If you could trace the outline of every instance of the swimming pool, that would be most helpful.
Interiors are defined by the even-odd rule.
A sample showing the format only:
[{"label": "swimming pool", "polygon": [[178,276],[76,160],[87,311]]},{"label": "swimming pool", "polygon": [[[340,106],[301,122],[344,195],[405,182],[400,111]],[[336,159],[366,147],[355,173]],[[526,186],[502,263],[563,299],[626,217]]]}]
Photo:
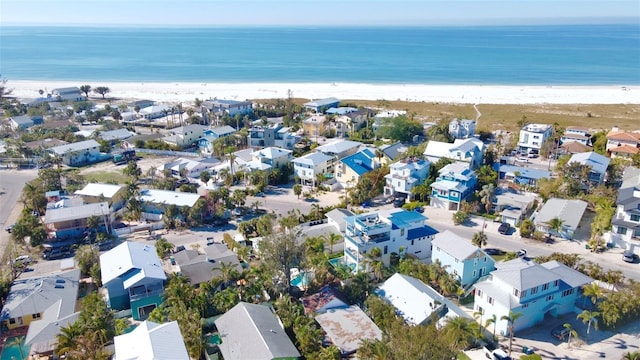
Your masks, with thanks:
[{"label": "swimming pool", "polygon": [[308,286],[311,280],[312,274],[304,272],[301,272],[290,281],[291,285],[299,288],[303,288]]},{"label": "swimming pool", "polygon": [[[23,360],[27,358],[29,354],[30,346],[24,346],[24,336],[19,336],[17,337],[10,337],[6,339],[5,346],[0,356],[0,360],[13,360],[11,359],[19,360]],[[20,344],[14,343],[16,339],[21,339]]]}]

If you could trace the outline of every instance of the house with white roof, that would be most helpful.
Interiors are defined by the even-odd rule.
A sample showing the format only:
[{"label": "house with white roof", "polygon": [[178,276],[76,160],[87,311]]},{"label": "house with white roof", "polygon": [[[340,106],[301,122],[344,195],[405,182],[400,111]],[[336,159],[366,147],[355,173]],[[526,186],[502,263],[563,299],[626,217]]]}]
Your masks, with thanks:
[{"label": "house with white roof", "polygon": [[24,340],[24,345],[29,347],[29,354],[37,358],[42,357],[52,356],[58,342],[57,335],[62,334],[62,328],[65,328],[76,322],[80,315],[80,311],[65,315],[59,312],[57,303],[50,306],[42,315],[40,319],[31,322]]},{"label": "house with white roof", "polygon": [[535,194],[518,192],[509,188],[498,188],[492,201],[492,210],[494,214],[500,214],[500,219],[502,223],[507,223],[514,227],[518,227],[523,219],[524,220],[534,206],[536,199]]},{"label": "house with white roof", "polygon": [[449,143],[434,141],[429,141],[424,152],[425,157],[433,164],[442,158],[447,158],[455,161],[467,163],[469,168],[473,170],[479,168],[482,164],[485,147],[484,143],[480,140],[475,138],[470,138],[466,139],[456,139],[453,143]]},{"label": "house with white roof", "polygon": [[543,322],[547,319],[556,318],[564,314],[581,311],[574,304],[582,286],[589,284],[594,280],[587,276],[556,261],[552,261],[541,264],[521,258],[497,263],[497,269],[475,284],[474,311],[482,313],[483,322],[495,315],[497,320],[494,326],[496,334],[507,336],[509,324],[506,320],[502,320],[502,316],[508,316],[510,311],[521,314],[520,318],[513,323],[515,332],[532,327]]},{"label": "house with white roof", "polygon": [[145,320],[152,311],[161,304],[164,283],[167,278],[154,246],[147,244],[127,241],[100,255],[101,280],[106,291],[106,302],[112,310],[120,310],[131,309],[133,320]]},{"label": "house with white roof", "polygon": [[432,319],[437,320],[439,324],[449,318],[460,316],[471,319],[464,311],[443,296],[435,290],[418,279],[404,274],[396,273],[379,286],[375,291],[376,295],[382,298],[396,309],[396,313],[403,318],[406,323],[410,325],[423,325],[429,323]]},{"label": "house with white roof", "polygon": [[183,158],[179,158],[173,161],[166,163],[158,168],[158,172],[164,173],[164,171],[169,171],[172,176],[177,177],[198,178],[203,171],[209,171],[216,166],[220,164],[220,160],[214,157],[207,158],[195,159]]},{"label": "house with white roof", "polygon": [[80,204],[75,201],[66,201],[62,200],[52,205],[47,207],[44,219],[45,227],[49,233],[59,239],[78,238],[82,236],[87,230],[87,220],[92,217],[98,217],[100,220],[100,227],[110,233],[113,217],[109,205],[106,201],[84,204],[80,198]]},{"label": "house with white roof", "polygon": [[357,352],[363,340],[373,341],[382,340],[382,332],[378,327],[357,305],[344,308],[334,308],[316,316],[315,319],[331,342],[340,350],[343,357],[347,357]]},{"label": "house with white roof", "polygon": [[51,91],[51,98],[57,101],[71,101],[76,102],[81,101],[85,101],[86,97],[82,95],[80,89],[77,87],[68,87],[66,88],[56,88]]},{"label": "house with white roof", "polygon": [[297,143],[301,140],[301,136],[296,133],[289,127],[285,127],[280,123],[274,123],[265,125],[255,124],[249,129],[247,138],[249,147],[260,148],[273,146],[286,149],[292,150]]},{"label": "house with white roof", "polygon": [[177,267],[177,271],[189,280],[190,284],[196,286],[204,282],[210,281],[214,277],[222,277],[221,267],[225,264],[232,267],[236,272],[241,273],[243,270],[236,254],[228,248],[226,244],[215,243],[203,248],[204,254],[198,250],[190,249],[186,249],[178,252],[173,255]]},{"label": "house with white roof", "polygon": [[422,184],[427,177],[428,176],[431,163],[427,160],[412,158],[406,158],[389,166],[390,173],[384,176],[386,180],[385,183],[384,192],[385,196],[394,196],[397,194],[403,194],[410,199],[412,196],[412,189],[416,186]]},{"label": "house with white roof", "polygon": [[517,147],[519,152],[524,154],[531,153],[539,153],[539,152],[543,145],[552,135],[553,131],[553,126],[546,124],[529,124],[522,127],[520,131]]},{"label": "house with white roof", "polygon": [[409,254],[419,259],[431,259],[431,242],[437,231],[426,224],[427,218],[418,212],[409,211],[399,208],[384,210],[355,215],[345,218],[346,226],[344,234],[344,260],[347,265],[353,268],[355,272],[367,269],[366,254],[375,248],[379,248],[381,252],[381,260],[385,266],[389,266],[392,253],[399,256]]},{"label": "house with white roof", "polygon": [[463,139],[472,137],[475,135],[476,127],[476,120],[462,119],[454,118],[449,124],[449,134],[456,139]]},{"label": "house with white roof", "polygon": [[472,244],[470,239],[466,239],[453,232],[447,230],[443,232],[436,234],[432,242],[433,248],[431,258],[432,262],[439,261],[444,269],[458,280],[463,288],[467,288],[479,279],[495,269],[495,262],[493,258],[485,253],[482,249]]},{"label": "house with white roof", "polygon": [[194,124],[189,124],[191,125],[181,126],[170,130],[170,135],[163,137],[162,140],[167,143],[176,146],[183,148],[187,148],[198,142],[202,138],[207,127],[202,125]]},{"label": "house with white roof", "polygon": [[477,177],[474,171],[470,170],[466,163],[456,162],[447,165],[439,171],[439,177],[431,185],[432,190],[430,200],[430,205],[436,207],[457,211],[460,210],[460,206],[461,202],[471,195],[475,189],[477,182]]},{"label": "house with white roof", "polygon": [[560,139],[560,143],[563,144],[571,142],[577,142],[586,146],[589,146],[591,142],[591,136],[588,129],[586,128],[574,126],[571,126],[566,128],[563,134]]},{"label": "house with white roof", "polygon": [[40,116],[35,116],[23,115],[21,116],[14,116],[9,118],[9,123],[13,131],[25,130],[35,125],[43,123],[43,118]]},{"label": "house with white roof", "polygon": [[373,150],[369,148],[365,148],[355,153],[347,156],[339,160],[338,161],[335,166],[335,179],[338,181],[342,188],[352,188],[359,182],[363,175],[379,167],[380,165],[379,160]]},{"label": "house with white roof", "polygon": [[89,183],[82,189],[78,190],[73,194],[81,196],[85,204],[101,203],[106,201],[111,209],[111,211],[116,211],[120,209],[124,206],[125,200],[126,187],[122,185],[95,183]]},{"label": "house with white roof", "polygon": [[301,355],[287,335],[280,320],[269,306],[241,302],[214,321],[222,341],[219,348],[224,360],[269,359],[298,359]]},{"label": "house with white roof", "polygon": [[121,129],[117,129],[108,131],[100,132],[99,134],[99,138],[105,141],[107,141],[113,144],[113,143],[133,137],[135,133],[123,128]]},{"label": "house with white roof", "polygon": [[95,162],[100,160],[100,144],[94,139],[84,141],[58,146],[48,149],[49,153],[53,156],[61,158],[63,164],[70,166],[80,166],[86,164]]},{"label": "house with white roof", "polygon": [[140,196],[139,200],[143,203],[143,217],[152,220],[159,220],[166,210],[168,206],[174,205],[180,209],[184,207],[193,207],[200,198],[199,194],[153,189],[142,189],[140,192]]},{"label": "house with white roof", "polygon": [[303,104],[304,107],[317,113],[322,113],[331,108],[339,107],[340,100],[334,97],[319,99],[310,101]]},{"label": "house with white roof", "polygon": [[326,213],[325,216],[327,219],[327,223],[331,225],[335,228],[337,232],[344,233],[346,227],[346,223],[345,219],[350,216],[354,216],[354,213],[353,213],[347,209],[336,208]]},{"label": "house with white roof", "polygon": [[204,130],[202,137],[198,141],[198,148],[201,153],[211,155],[213,152],[213,145],[216,140],[221,138],[230,136],[236,133],[236,129],[230,126],[227,125]]},{"label": "house with white roof", "polygon": [[[80,270],[76,270],[15,280],[11,286],[0,315],[0,321],[4,327],[10,330],[28,326],[42,319],[47,314],[47,320],[54,316],[57,320],[73,314],[75,310],[79,287]],[[37,326],[46,324],[41,323]]]},{"label": "house with white roof", "polygon": [[238,114],[245,115],[253,112],[253,103],[248,100],[243,101],[227,99],[219,99],[215,98],[213,99],[203,101],[201,105],[201,110],[203,117],[209,120],[210,114],[217,116],[234,116]]},{"label": "house with white roof", "polygon": [[333,174],[335,161],[334,157],[326,155],[320,152],[314,152],[309,154],[296,158],[291,161],[294,166],[294,175],[300,179],[300,183],[304,185],[316,186],[317,181],[317,177],[320,173],[324,175]]},{"label": "house with white roof", "polygon": [[640,169],[633,167],[627,167],[623,174],[622,184],[618,191],[616,203],[616,212],[612,221],[612,229],[608,236],[611,243],[640,255]]},{"label": "house with white roof", "polygon": [[526,186],[537,187],[538,181],[543,178],[547,179],[551,179],[551,172],[544,170],[535,169],[513,165],[501,164],[494,164],[494,168],[498,173],[498,179],[502,181]]},{"label": "house with white roof", "polygon": [[[575,231],[580,227],[580,223],[588,204],[584,201],[580,200],[571,200],[567,199],[551,198],[544,205],[534,217],[533,220],[537,230],[549,233],[556,237],[568,239],[572,239]],[[555,218],[562,220],[562,228],[558,231],[550,229],[549,225],[550,221]]]},{"label": "house with white roof", "polygon": [[600,185],[604,182],[608,166],[610,162],[610,158],[609,158],[592,151],[590,152],[573,154],[567,163],[568,166],[574,163],[589,167],[588,180],[594,187]]},{"label": "house with white roof", "polygon": [[359,142],[341,139],[329,142],[314,149],[316,152],[320,152],[328,156],[332,156],[336,160],[341,159],[349,155],[355,154],[363,144]]},{"label": "house with white roof", "polygon": [[265,170],[269,170],[273,168],[280,169],[287,166],[293,158],[293,153],[291,150],[274,147],[268,147],[251,153],[252,160],[244,165],[245,166],[250,169],[260,169],[260,164],[269,166]]},{"label": "house with white roof", "polygon": [[160,324],[149,321],[144,321],[132,331],[128,333],[114,337],[114,343],[115,353],[112,360],[148,359],[159,360],[189,360],[190,358],[188,353],[179,327],[177,321]]},{"label": "house with white roof", "polygon": [[139,113],[144,119],[149,120],[153,120],[167,116],[173,114],[174,110],[171,106],[167,105],[151,105],[140,109]]}]

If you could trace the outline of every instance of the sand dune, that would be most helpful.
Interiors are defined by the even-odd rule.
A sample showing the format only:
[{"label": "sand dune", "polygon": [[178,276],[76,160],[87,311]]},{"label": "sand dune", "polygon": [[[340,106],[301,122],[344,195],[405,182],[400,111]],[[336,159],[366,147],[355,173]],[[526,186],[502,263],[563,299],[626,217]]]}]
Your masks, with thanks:
[{"label": "sand dune", "polygon": [[112,91],[107,96],[112,98],[129,99],[149,99],[161,102],[190,102],[197,98],[204,99],[213,98],[236,99],[240,100],[249,99],[286,98],[289,89],[293,92],[293,96],[297,98],[317,99],[327,97],[336,97],[342,99],[367,100],[392,100],[457,103],[512,104],[603,104],[640,103],[640,86],[515,86],[451,85],[382,84],[334,83],[204,83],[182,82],[143,82],[59,81],[10,80],[8,86],[14,89],[14,95],[20,98],[39,98],[38,89],[49,91],[55,88],[88,84],[94,86],[107,86]]}]

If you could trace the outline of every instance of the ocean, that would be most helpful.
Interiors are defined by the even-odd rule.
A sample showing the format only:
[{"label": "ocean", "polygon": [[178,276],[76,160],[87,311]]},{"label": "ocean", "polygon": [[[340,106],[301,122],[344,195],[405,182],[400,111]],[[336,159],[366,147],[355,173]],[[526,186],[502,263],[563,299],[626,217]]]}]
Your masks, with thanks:
[{"label": "ocean", "polygon": [[640,26],[628,25],[504,26],[462,27],[339,27],[189,28],[0,27],[0,75],[10,80],[143,81],[224,82],[282,82],[406,84],[540,85],[640,85]]}]

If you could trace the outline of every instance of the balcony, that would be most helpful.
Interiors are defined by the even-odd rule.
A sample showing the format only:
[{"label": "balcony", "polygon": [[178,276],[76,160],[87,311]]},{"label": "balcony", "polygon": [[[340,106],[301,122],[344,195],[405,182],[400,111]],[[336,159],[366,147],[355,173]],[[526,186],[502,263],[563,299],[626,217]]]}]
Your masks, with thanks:
[{"label": "balcony", "polygon": [[141,288],[137,287],[139,288],[130,289],[129,293],[130,295],[130,301],[136,301],[144,298],[153,296],[160,295],[163,293],[163,289],[160,285],[160,287],[148,288],[143,287]]}]

